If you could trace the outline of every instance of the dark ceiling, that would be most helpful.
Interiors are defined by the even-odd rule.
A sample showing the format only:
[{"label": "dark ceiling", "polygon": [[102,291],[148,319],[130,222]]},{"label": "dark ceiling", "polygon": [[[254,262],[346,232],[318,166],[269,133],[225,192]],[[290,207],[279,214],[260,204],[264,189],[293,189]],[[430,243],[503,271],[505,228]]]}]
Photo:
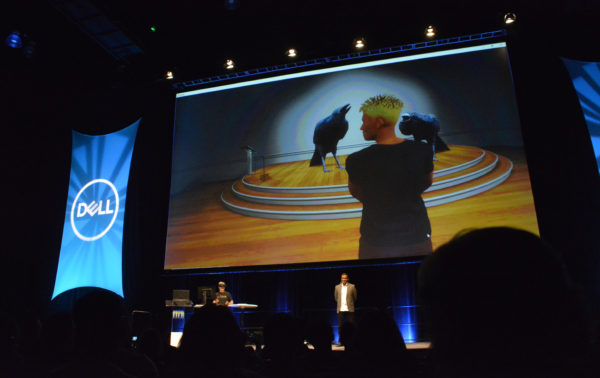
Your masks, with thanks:
[{"label": "dark ceiling", "polygon": [[[14,65],[55,70],[60,67],[105,81],[107,76],[141,82],[156,81],[168,70],[175,70],[177,80],[190,80],[222,73],[225,59],[235,59],[239,69],[249,69],[290,62],[283,52],[291,46],[299,50],[298,61],[351,52],[353,38],[366,37],[368,50],[424,40],[424,29],[429,24],[435,25],[439,31],[438,38],[497,30],[504,27],[502,16],[509,10],[517,13],[517,27],[529,26],[528,33],[539,33],[552,42],[547,45],[560,54],[577,58],[585,58],[587,41],[597,41],[598,33],[595,28],[600,2],[593,0],[573,0],[566,2],[534,0],[514,0],[492,2],[477,0],[444,1],[440,0],[414,2],[371,0],[365,2],[297,0],[175,0],[171,1],[141,0],[21,0],[3,6],[1,31],[3,40],[14,29],[26,34],[35,44],[35,55],[25,59],[23,52],[13,51],[3,44],[3,53]],[[598,50],[590,45],[587,50]]]}]

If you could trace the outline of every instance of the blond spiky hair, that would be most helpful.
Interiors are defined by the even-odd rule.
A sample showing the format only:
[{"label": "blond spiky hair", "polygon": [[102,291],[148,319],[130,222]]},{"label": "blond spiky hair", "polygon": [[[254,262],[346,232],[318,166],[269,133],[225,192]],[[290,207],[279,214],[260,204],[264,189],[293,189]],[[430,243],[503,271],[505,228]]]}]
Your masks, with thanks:
[{"label": "blond spiky hair", "polygon": [[404,104],[401,100],[391,95],[377,95],[366,100],[360,107],[359,111],[362,112],[372,118],[381,117],[388,123],[392,125],[392,126],[396,124],[398,120]]}]

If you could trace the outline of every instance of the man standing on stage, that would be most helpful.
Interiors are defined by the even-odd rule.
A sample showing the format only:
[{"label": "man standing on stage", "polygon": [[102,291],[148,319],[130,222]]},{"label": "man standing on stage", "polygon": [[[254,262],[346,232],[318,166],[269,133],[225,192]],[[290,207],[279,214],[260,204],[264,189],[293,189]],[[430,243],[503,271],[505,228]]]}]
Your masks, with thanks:
[{"label": "man standing on stage", "polygon": [[349,192],[363,204],[362,218],[360,228],[359,259],[402,257],[428,254],[432,252],[431,235],[431,228],[426,208],[421,195],[431,184],[433,176],[433,154],[430,146],[419,141],[407,140],[397,137],[395,133],[395,126],[399,118],[403,105],[402,101],[391,95],[379,95],[367,99],[359,109],[363,113],[361,130],[365,140],[377,143],[347,156],[346,164]]},{"label": "man standing on stage", "polygon": [[218,291],[215,295],[215,298],[213,302],[217,305],[222,306],[228,306],[234,304],[234,302],[230,293],[226,291],[225,292],[226,284],[222,281],[221,280],[218,284]]},{"label": "man standing on stage", "polygon": [[346,322],[350,323],[354,323],[354,317],[355,303],[357,299],[357,293],[355,285],[348,282],[349,278],[348,274],[344,273],[341,276],[341,283],[335,286],[334,297],[337,304],[338,326],[338,330],[342,331],[342,327]]}]

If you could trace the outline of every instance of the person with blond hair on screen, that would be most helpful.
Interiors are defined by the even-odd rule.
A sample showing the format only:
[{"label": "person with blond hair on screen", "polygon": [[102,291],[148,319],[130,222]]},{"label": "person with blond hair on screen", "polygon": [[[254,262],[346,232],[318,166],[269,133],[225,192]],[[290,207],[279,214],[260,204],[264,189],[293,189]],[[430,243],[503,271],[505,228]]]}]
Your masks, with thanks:
[{"label": "person with blond hair on screen", "polygon": [[362,217],[360,228],[359,259],[385,258],[424,255],[432,252],[431,235],[431,228],[427,212],[421,194],[432,184],[433,170],[433,159],[431,147],[419,141],[407,140],[398,137],[394,131],[403,107],[403,102],[392,95],[378,95],[367,99],[359,109],[363,113],[361,130],[365,140],[377,143],[349,155],[346,161],[349,192],[363,204]]}]

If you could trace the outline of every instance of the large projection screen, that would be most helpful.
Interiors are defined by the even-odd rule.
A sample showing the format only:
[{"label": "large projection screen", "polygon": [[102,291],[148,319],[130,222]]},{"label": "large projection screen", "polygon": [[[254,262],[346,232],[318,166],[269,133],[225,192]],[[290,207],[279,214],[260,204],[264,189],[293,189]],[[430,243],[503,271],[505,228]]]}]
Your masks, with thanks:
[{"label": "large projection screen", "polygon": [[[451,149],[436,154],[433,185],[422,195],[431,224],[431,240],[435,248],[465,228],[505,225],[539,233],[506,46],[504,42],[488,44],[383,59],[235,83],[177,93],[176,103],[170,205],[164,266],[165,270],[312,263],[357,260],[362,206],[348,192],[348,175],[328,153],[326,160],[327,173],[320,165],[308,166],[314,151],[313,134],[318,123],[346,104],[351,105],[346,117],[350,129],[337,144],[337,154],[343,168],[347,156],[372,144],[362,139],[360,106],[368,98],[382,94],[394,95],[404,101],[403,111],[435,115],[440,122],[439,136]],[[396,124],[396,135],[412,139],[400,133]]]}]

